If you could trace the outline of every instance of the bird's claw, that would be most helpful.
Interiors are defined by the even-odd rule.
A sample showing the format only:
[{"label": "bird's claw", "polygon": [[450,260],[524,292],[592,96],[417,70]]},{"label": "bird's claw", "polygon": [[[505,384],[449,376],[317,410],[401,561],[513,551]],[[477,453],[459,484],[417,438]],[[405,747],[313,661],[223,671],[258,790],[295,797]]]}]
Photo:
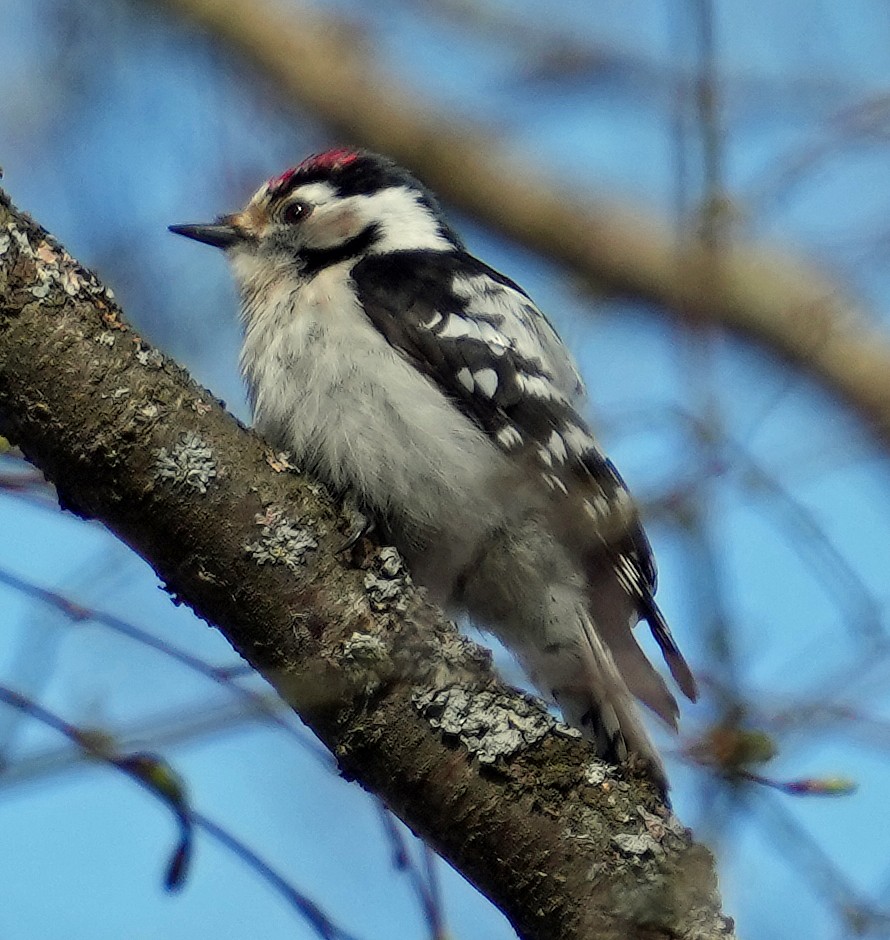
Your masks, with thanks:
[{"label": "bird's claw", "polygon": [[349,499],[343,505],[343,514],[349,524],[343,542],[336,548],[336,553],[342,553],[349,550],[364,536],[374,530],[374,521]]}]

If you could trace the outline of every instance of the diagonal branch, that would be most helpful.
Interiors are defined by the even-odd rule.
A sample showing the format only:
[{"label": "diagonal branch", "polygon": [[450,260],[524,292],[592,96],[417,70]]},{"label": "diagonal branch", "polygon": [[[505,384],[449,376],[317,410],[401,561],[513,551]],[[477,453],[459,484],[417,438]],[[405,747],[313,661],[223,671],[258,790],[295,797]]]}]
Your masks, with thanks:
[{"label": "diagonal branch", "polygon": [[890,448],[890,338],[874,328],[820,269],[792,258],[772,245],[739,243],[723,246],[718,260],[699,245],[678,245],[674,227],[625,206],[559,189],[536,169],[520,162],[482,128],[437,111],[382,74],[355,35],[339,21],[292,0],[286,10],[268,0],[153,0],[227,44],[241,58],[267,74],[286,96],[310,110],[349,140],[383,151],[411,167],[443,197],[512,238],[562,264],[598,290],[652,302],[656,310],[734,331],[812,374],[858,413]]},{"label": "diagonal branch", "polygon": [[366,543],[351,564],[334,553],[342,540],[337,510],[317,485],[291,472],[186,374],[131,332],[107,290],[0,193],[0,431],[14,441],[56,486],[62,506],[84,517],[97,518],[151,563],[170,593],[220,629],[236,649],[275,686],[337,758],[342,771],[372,791],[501,908],[527,939],[730,937],[732,928],[719,913],[712,859],[658,802],[649,783],[596,761],[586,743],[562,732],[537,704],[499,684],[485,654],[458,634],[412,585],[393,550]]}]

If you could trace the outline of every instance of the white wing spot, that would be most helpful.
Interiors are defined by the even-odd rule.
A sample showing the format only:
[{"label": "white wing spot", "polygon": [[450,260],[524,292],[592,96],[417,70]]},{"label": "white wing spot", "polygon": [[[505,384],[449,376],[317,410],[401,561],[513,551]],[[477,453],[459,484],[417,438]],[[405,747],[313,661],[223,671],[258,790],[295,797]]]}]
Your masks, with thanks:
[{"label": "white wing spot", "polygon": [[464,367],[455,375],[458,381],[467,391],[472,393],[475,387],[473,377],[468,368]]},{"label": "white wing spot", "polygon": [[517,376],[520,387],[523,392],[536,398],[554,401],[565,401],[564,396],[553,385],[547,378],[539,375],[523,375],[521,374]]},{"label": "white wing spot", "polygon": [[474,277],[455,276],[452,283],[452,289],[456,295],[462,299],[467,300],[471,298],[480,288],[478,276]]},{"label": "white wing spot", "polygon": [[603,495],[595,495],[595,496],[585,499],[583,504],[586,512],[593,520],[598,522],[609,514],[610,508],[608,500]]},{"label": "white wing spot", "polygon": [[573,455],[582,456],[590,451],[597,451],[595,440],[585,429],[576,425],[569,425],[563,432],[562,436],[569,450]]},{"label": "white wing spot", "polygon": [[480,337],[493,350],[502,343],[505,349],[511,350],[526,359],[537,363],[551,376],[551,380],[563,400],[577,402],[584,397],[584,387],[573,360],[544,314],[520,291],[500,283],[490,276],[461,274],[452,278],[453,293],[464,302],[467,315],[479,318]]},{"label": "white wing spot", "polygon": [[514,336],[514,347],[518,353],[527,359],[538,362],[545,368],[550,368],[551,362],[542,346],[540,333],[536,328],[536,320],[543,318],[539,311],[524,298],[512,291],[514,295],[513,306],[517,320],[517,325],[521,327]]},{"label": "white wing spot", "polygon": [[473,322],[456,315],[451,315],[446,319],[444,324],[438,333],[438,337],[459,339],[460,338],[478,338],[478,330]]},{"label": "white wing spot", "polygon": [[543,474],[543,479],[550,489],[559,489],[563,494],[567,495],[568,493],[566,486],[556,475],[549,473]]},{"label": "white wing spot", "polygon": [[494,369],[486,368],[477,371],[473,375],[476,387],[482,391],[488,398],[492,398],[497,390],[498,384],[498,379],[497,374]]},{"label": "white wing spot", "polygon": [[631,559],[623,554],[616,559],[615,570],[619,580],[628,592],[632,594],[640,594],[639,573]]},{"label": "white wing spot", "polygon": [[553,458],[551,452],[546,447],[540,446],[536,450],[541,461],[549,467],[552,467],[553,463]]},{"label": "white wing spot", "polygon": [[523,441],[522,435],[511,425],[506,425],[497,432],[496,437],[497,442],[502,448],[509,449],[520,446]]},{"label": "white wing spot", "polygon": [[567,458],[567,453],[565,444],[563,439],[555,429],[551,434],[547,444],[548,449],[559,462],[564,463]]},{"label": "white wing spot", "polygon": [[613,508],[625,511],[634,507],[633,501],[628,490],[622,487],[618,487],[612,495],[612,500]]},{"label": "white wing spot", "polygon": [[492,325],[484,321],[479,321],[477,325],[480,337],[494,356],[500,357],[506,352],[510,345],[507,339]]}]

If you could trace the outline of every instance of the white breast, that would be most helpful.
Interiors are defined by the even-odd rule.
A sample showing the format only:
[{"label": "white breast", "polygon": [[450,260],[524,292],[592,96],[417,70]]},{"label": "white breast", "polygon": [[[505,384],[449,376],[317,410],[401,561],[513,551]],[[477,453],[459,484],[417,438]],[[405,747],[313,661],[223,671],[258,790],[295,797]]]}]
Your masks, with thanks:
[{"label": "white breast", "polygon": [[489,439],[427,379],[394,350],[368,320],[358,304],[344,263],[325,269],[306,284],[281,278],[245,305],[246,334],[240,363],[249,387],[257,428],[276,445],[292,452],[335,489],[356,491],[371,509],[415,545],[401,544],[401,549],[411,555],[433,541],[454,545],[455,567],[468,563],[484,535],[500,523],[505,493],[513,470]]}]

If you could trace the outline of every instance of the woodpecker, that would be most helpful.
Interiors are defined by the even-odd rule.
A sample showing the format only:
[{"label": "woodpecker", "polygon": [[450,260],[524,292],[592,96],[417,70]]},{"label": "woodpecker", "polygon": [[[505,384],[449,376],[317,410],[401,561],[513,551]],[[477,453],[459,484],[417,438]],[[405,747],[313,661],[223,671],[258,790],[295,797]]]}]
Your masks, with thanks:
[{"label": "woodpecker", "polygon": [[240,292],[243,339],[240,361],[257,429],[277,448],[293,452],[307,469],[344,497],[404,555],[417,581],[450,610],[464,611],[513,651],[537,687],[559,705],[565,719],[592,741],[603,758],[620,762],[635,752],[666,787],[665,769],[634,704],[634,696],[676,730],[677,701],[635,640],[634,627],[645,619],[679,688],[694,702],[696,683],[655,601],[656,570],[649,544],[626,486],[584,420],[585,390],[574,361],[547,318],[519,285],[473,256],[447,221],[435,196],[408,171],[374,152],[342,148],[316,154],[262,185],[241,212],[220,217],[214,224],[171,225],[171,231],[225,250]]}]

